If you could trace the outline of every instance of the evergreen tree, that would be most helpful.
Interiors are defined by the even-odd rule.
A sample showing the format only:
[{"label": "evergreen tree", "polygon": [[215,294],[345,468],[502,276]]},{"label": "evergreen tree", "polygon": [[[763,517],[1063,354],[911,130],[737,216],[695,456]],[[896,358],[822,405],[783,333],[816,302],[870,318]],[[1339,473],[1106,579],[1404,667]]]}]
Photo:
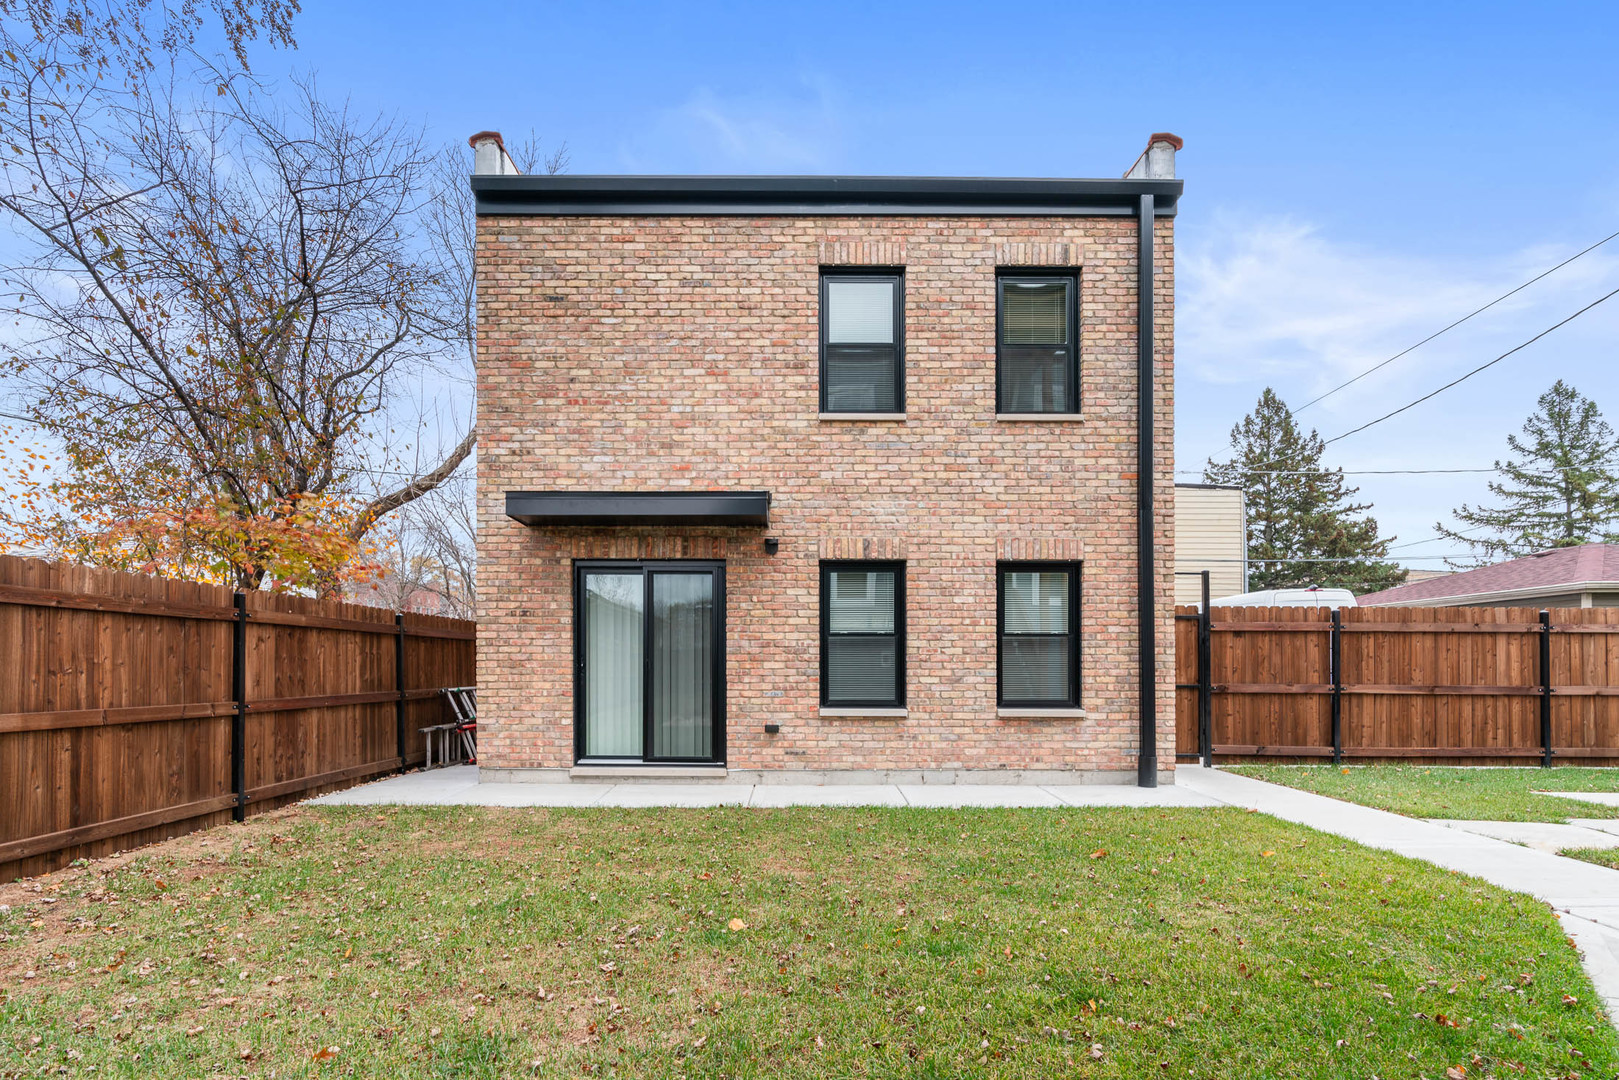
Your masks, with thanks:
[{"label": "evergreen tree", "polygon": [[1364,593],[1402,584],[1406,571],[1386,559],[1393,537],[1379,538],[1376,520],[1363,514],[1371,505],[1352,502],[1359,489],[1346,486],[1342,470],[1322,468],[1323,440],[1314,430],[1304,434],[1283,401],[1267,387],[1254,410],[1232,429],[1230,461],[1206,463],[1205,482],[1242,487],[1246,497],[1250,590],[1307,586],[1342,587]]},{"label": "evergreen tree", "polygon": [[1619,542],[1619,438],[1592,401],[1560,380],[1537,400],[1537,411],[1523,423],[1523,437],[1508,435],[1508,446],[1517,458],[1494,463],[1503,478],[1489,482],[1488,489],[1501,504],[1493,508],[1464,505],[1453,511],[1456,528],[1435,524],[1439,535],[1471,547],[1477,565],[1499,558],[1514,558],[1547,549],[1597,542]]}]

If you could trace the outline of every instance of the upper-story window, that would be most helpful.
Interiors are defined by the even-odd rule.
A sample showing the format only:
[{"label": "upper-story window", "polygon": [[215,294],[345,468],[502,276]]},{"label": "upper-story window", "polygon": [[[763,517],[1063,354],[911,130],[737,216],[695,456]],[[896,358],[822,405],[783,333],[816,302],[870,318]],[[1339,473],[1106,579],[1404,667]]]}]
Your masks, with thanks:
[{"label": "upper-story window", "polygon": [[1078,413],[1078,279],[1076,274],[1017,273],[998,276],[997,335],[997,412],[1005,414]]},{"label": "upper-story window", "polygon": [[902,413],[904,409],[904,343],[903,274],[897,271],[851,270],[825,270],[821,278],[821,385],[820,410],[824,413]]}]

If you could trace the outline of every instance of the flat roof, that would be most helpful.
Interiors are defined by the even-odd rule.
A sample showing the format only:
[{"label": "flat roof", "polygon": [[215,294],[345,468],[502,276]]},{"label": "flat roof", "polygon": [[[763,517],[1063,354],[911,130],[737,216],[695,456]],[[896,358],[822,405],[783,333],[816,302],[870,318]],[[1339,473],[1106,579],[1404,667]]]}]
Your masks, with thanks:
[{"label": "flat roof", "polygon": [[1182,180],[830,176],[474,175],[470,179],[479,215],[598,216],[655,215],[807,216],[880,215],[957,216],[1132,216],[1138,212],[1142,195],[1153,195],[1155,216],[1173,217],[1184,185]]}]

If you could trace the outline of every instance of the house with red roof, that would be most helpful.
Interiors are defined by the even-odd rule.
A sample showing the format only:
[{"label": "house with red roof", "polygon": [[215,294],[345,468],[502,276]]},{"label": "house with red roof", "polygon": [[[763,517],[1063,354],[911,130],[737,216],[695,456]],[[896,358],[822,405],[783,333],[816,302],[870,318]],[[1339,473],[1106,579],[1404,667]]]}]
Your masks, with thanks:
[{"label": "house with red roof", "polygon": [[1502,606],[1543,608],[1556,607],[1619,607],[1619,544],[1588,544],[1552,549],[1478,569],[1430,578],[1359,597],[1359,606]]}]

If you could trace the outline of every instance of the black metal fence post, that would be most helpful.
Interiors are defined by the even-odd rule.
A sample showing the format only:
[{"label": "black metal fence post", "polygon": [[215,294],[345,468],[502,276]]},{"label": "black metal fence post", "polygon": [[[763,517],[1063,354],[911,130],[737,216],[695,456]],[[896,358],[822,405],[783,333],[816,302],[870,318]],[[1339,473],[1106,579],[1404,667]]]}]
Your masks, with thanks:
[{"label": "black metal fence post", "polygon": [[1541,681],[1540,694],[1540,734],[1542,749],[1542,765],[1547,768],[1551,767],[1553,754],[1551,717],[1552,705],[1551,644],[1551,626],[1549,610],[1541,609],[1539,616],[1540,625],[1539,664]]},{"label": "black metal fence post", "polygon": [[396,612],[395,650],[396,670],[396,743],[400,772],[406,769],[405,665],[405,637],[404,612]]},{"label": "black metal fence post", "polygon": [[1341,656],[1342,632],[1341,609],[1334,608],[1331,613],[1331,626],[1329,644],[1329,662],[1331,686],[1331,731],[1334,765],[1341,764],[1343,755],[1342,730],[1342,661]]},{"label": "black metal fence post", "polygon": [[1212,680],[1211,647],[1212,629],[1210,609],[1210,572],[1205,570],[1200,573],[1201,599],[1198,626],[1198,716],[1199,746],[1202,767],[1209,768],[1212,764]]},{"label": "black metal fence post", "polygon": [[245,732],[247,704],[246,635],[248,613],[245,593],[234,593],[235,618],[233,622],[232,673],[232,692],[235,705],[231,727],[231,788],[236,800],[232,810],[234,821],[245,821],[247,798],[245,783]]}]

